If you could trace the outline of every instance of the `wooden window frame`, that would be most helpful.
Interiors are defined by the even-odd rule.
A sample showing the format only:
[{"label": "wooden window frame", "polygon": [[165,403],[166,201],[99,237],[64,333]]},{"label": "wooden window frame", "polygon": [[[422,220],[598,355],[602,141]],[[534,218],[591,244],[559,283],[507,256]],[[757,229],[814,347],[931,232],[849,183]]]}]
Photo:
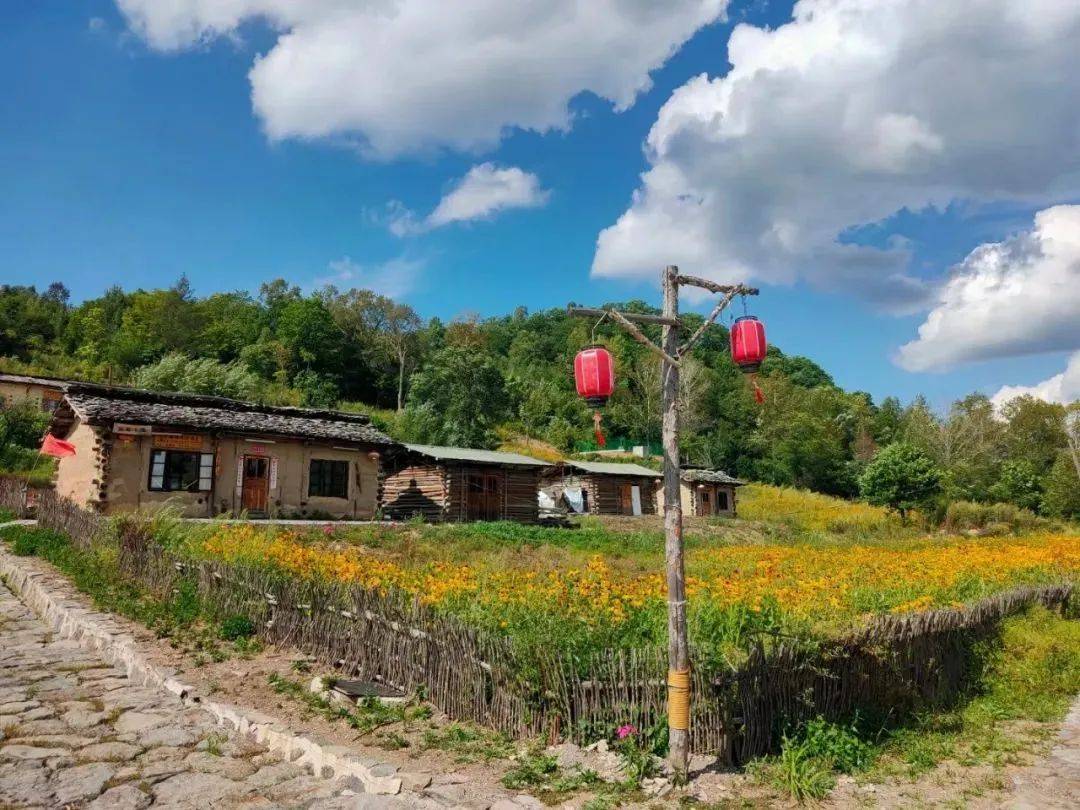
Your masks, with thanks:
[{"label": "wooden window frame", "polygon": [[[342,500],[349,500],[349,460],[312,458],[309,461],[308,482],[308,497],[330,498]],[[333,472],[338,465],[342,465],[339,476]],[[317,481],[320,491],[315,491]],[[317,464],[321,471],[316,473]],[[340,484],[339,490],[334,484]]]},{"label": "wooden window frame", "polygon": [[[214,453],[197,451],[172,450],[171,449],[151,449],[147,481],[147,489],[151,492],[209,492],[213,489]],[[170,462],[180,456],[195,457],[195,476],[188,485],[175,488],[170,485]]]}]

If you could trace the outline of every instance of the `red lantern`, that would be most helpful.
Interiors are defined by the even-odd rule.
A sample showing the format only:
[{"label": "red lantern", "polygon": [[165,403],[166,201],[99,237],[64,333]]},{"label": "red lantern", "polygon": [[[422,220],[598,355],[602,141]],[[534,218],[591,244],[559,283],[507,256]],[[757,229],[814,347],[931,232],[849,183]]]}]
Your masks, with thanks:
[{"label": "red lantern", "polygon": [[[577,393],[582,396],[590,407],[598,408],[606,404],[614,389],[614,366],[611,354],[604,347],[595,346],[579,351],[575,358],[574,368]],[[600,427],[601,419],[599,411],[593,411],[594,430],[598,446],[604,447],[606,442]]]},{"label": "red lantern", "polygon": [[752,373],[757,372],[766,356],[767,348],[764,326],[755,316],[744,316],[735,320],[730,331],[730,343],[732,360],[745,373]]},{"label": "red lantern", "polygon": [[577,393],[584,398],[589,406],[595,408],[602,407],[613,393],[614,383],[614,366],[611,354],[603,347],[595,346],[578,351],[574,363],[574,369]]}]

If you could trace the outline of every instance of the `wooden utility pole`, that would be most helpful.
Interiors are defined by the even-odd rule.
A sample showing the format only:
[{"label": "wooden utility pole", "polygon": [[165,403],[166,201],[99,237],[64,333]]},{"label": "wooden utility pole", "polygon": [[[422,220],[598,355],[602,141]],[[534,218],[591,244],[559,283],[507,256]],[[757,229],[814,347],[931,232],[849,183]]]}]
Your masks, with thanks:
[{"label": "wooden utility pole", "polygon": [[[682,360],[736,295],[758,295],[758,289],[739,285],[722,285],[700,278],[680,275],[676,266],[667,266],[662,275],[663,308],[661,316],[639,314],[569,306],[568,313],[572,316],[590,318],[608,316],[623,327],[633,338],[660,357],[662,364],[662,422],[665,549],[668,610],[668,680],[669,761],[677,779],[684,780],[688,770],[690,699],[690,655],[687,628],[687,604],[685,584],[679,443],[679,379]],[[679,285],[692,285],[723,295],[703,324],[683,345],[679,346]],[[655,346],[634,323],[657,324],[662,326],[662,346]]]}]

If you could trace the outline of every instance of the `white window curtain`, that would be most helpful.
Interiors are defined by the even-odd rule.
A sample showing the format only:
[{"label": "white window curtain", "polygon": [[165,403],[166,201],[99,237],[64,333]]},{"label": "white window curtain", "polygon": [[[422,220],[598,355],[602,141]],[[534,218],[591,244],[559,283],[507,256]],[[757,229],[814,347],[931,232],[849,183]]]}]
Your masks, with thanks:
[{"label": "white window curtain", "polygon": [[164,485],[165,459],[166,453],[162,450],[152,451],[151,462],[151,467],[150,488],[158,490],[162,489]]},{"label": "white window curtain", "polygon": [[212,484],[214,465],[214,455],[211,453],[204,453],[200,455],[199,483],[198,487],[199,491],[210,491],[212,488]]}]

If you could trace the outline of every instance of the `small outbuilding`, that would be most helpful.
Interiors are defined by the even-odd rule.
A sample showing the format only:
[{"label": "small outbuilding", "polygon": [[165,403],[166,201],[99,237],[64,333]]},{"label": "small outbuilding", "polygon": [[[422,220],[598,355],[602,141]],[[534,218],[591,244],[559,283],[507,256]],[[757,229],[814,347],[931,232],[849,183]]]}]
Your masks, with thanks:
[{"label": "small outbuilding", "polygon": [[532,524],[539,520],[538,496],[541,473],[550,466],[547,462],[521,454],[466,448],[412,444],[406,444],[404,450],[387,457],[383,487],[383,515],[391,519],[401,520],[419,516],[430,522],[490,521],[507,520]]},{"label": "small outbuilding", "polygon": [[26,375],[0,373],[0,405],[9,406],[18,402],[28,400],[45,412],[52,413],[59,404],[70,381]]},{"label": "small outbuilding", "polygon": [[566,460],[544,478],[543,489],[556,503],[565,505],[575,513],[610,515],[633,515],[654,514],[658,513],[657,490],[662,474],[639,464],[627,463]]},{"label": "small outbuilding", "polygon": [[75,455],[60,459],[56,479],[56,493],[106,514],[168,503],[178,506],[186,517],[246,513],[253,517],[341,518],[368,519],[376,516],[379,499],[380,458],[399,445],[373,427],[367,416],[327,410],[269,406],[218,397],[71,383],[54,413],[49,431],[75,446]]},{"label": "small outbuilding", "polygon": [[[682,470],[680,484],[681,500],[684,516],[723,516],[734,517],[736,513],[736,489],[745,483],[720,470],[696,468]],[[663,504],[663,495],[662,491],[658,495],[661,509]]]}]

